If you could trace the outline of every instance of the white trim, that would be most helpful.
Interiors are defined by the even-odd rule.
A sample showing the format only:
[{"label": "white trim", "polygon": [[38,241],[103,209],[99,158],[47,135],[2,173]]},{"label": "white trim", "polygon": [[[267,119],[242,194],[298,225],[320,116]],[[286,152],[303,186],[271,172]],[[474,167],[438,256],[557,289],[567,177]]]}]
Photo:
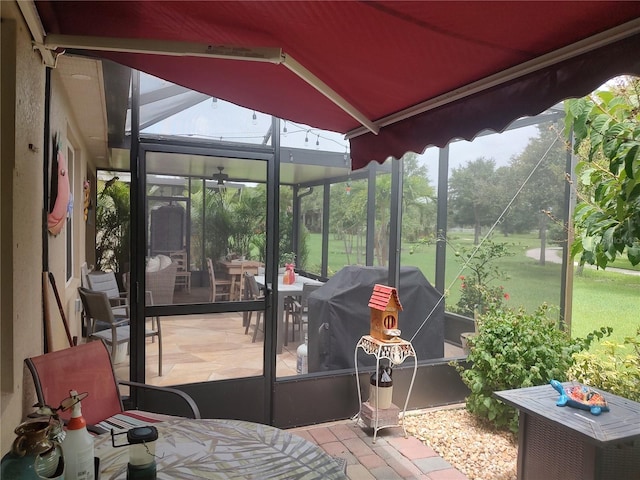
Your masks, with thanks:
[{"label": "white trim", "polygon": [[121,52],[155,55],[182,56],[261,62],[277,64],[282,64],[304,81],[318,91],[364,126],[367,130],[377,134],[379,129],[373,122],[314,74],[296,60],[289,55],[283,53],[281,48],[257,47],[239,47],[189,42],[163,41],[144,39],[117,38],[51,34],[46,36],[40,47],[53,50],[64,48],[74,48],[86,50]]},{"label": "white trim", "polygon": [[294,73],[308,84],[312,86],[357,121],[365,128],[372,133],[377,134],[380,128],[325,83],[302,65],[290,56],[284,53],[284,59],[283,63],[288,69]]},{"label": "white trim", "polygon": [[48,49],[40,46],[43,42],[46,34],[36,7],[34,1],[30,0],[18,0],[17,3],[26,22],[34,42],[34,49],[38,49],[42,57],[44,64],[50,67],[55,67],[57,55]]},{"label": "white trim", "polygon": [[278,64],[283,62],[282,52],[280,48],[260,47],[239,47],[192,42],[164,41],[160,40],[70,35],[50,34],[45,37],[42,47],[54,50],[61,48],[73,48],[96,51],[107,51],[172,56],[185,56],[262,62]]}]

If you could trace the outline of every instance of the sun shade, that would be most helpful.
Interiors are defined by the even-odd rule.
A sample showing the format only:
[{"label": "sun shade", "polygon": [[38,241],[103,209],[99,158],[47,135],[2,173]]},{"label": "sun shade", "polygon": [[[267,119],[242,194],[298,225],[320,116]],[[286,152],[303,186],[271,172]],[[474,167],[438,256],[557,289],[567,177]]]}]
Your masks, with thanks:
[{"label": "sun shade", "polygon": [[537,114],[565,97],[583,95],[617,74],[640,74],[640,2],[407,2],[305,1],[291,2],[249,1],[211,2],[165,1],[87,2],[44,1],[35,3],[45,31],[47,47],[86,50],[185,87],[288,120],[347,134],[351,141],[352,169],[410,151],[421,152],[429,145],[444,146],[451,138],[472,138],[486,127],[499,131],[520,116]]}]

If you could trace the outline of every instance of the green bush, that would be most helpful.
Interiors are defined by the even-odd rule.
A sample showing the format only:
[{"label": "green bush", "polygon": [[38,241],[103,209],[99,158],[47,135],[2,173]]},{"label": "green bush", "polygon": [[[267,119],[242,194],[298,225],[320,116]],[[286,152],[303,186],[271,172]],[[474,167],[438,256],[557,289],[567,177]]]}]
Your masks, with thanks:
[{"label": "green bush", "polygon": [[508,244],[504,242],[497,243],[488,238],[480,244],[472,247],[462,246],[456,250],[456,255],[467,274],[459,277],[461,281],[461,296],[457,303],[451,310],[461,315],[472,316],[476,310],[481,313],[494,308],[502,308],[504,300],[509,300],[509,295],[505,292],[503,287],[490,284],[496,280],[508,278],[507,274],[501,270],[495,262],[501,258],[515,255],[508,248]]},{"label": "green bush", "polygon": [[471,348],[468,359],[472,367],[466,369],[459,364],[455,366],[460,373],[463,381],[472,391],[466,402],[467,410],[480,417],[487,419],[500,428],[507,428],[516,433],[518,426],[518,415],[516,410],[491,396],[496,391],[547,384],[552,378],[564,382],[567,378],[567,372],[573,361],[573,354],[586,349],[596,337],[600,338],[611,333],[611,328],[603,328],[590,334],[585,338],[571,339],[568,334],[558,329],[555,321],[547,317],[548,305],[542,305],[532,314],[528,314],[523,309],[517,310],[492,308],[480,318],[477,334],[468,341]]},{"label": "green bush", "polygon": [[626,337],[623,345],[607,341],[603,342],[604,356],[587,351],[574,354],[574,363],[568,372],[568,377],[579,382],[635,401],[640,402],[640,328],[638,328],[635,337]]}]

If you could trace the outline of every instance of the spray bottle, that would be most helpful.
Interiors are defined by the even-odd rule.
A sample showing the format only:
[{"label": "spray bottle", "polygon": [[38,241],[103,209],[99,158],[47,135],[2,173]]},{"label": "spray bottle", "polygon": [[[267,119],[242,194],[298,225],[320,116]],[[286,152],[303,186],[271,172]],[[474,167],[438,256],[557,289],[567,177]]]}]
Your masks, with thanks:
[{"label": "spray bottle", "polygon": [[95,480],[94,465],[94,445],[92,436],[88,432],[86,426],[86,422],[82,415],[80,399],[77,391],[70,391],[71,398],[77,399],[72,407],[72,414],[67,426],[66,435],[62,445],[65,464],[65,480]]}]

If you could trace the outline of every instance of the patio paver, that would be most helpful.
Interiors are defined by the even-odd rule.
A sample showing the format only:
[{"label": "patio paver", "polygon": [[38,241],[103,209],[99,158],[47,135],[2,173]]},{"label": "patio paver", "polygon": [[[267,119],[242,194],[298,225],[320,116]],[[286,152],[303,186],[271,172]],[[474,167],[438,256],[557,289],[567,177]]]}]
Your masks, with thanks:
[{"label": "patio paver", "polygon": [[397,480],[412,479],[437,480],[468,480],[467,476],[449,464],[432,449],[414,437],[405,438],[402,428],[389,428],[378,431],[375,445],[373,441],[371,430],[359,426],[352,420],[335,422],[290,429],[292,433],[299,435],[316,444],[332,456],[343,458],[347,461],[347,477],[351,480]]}]

